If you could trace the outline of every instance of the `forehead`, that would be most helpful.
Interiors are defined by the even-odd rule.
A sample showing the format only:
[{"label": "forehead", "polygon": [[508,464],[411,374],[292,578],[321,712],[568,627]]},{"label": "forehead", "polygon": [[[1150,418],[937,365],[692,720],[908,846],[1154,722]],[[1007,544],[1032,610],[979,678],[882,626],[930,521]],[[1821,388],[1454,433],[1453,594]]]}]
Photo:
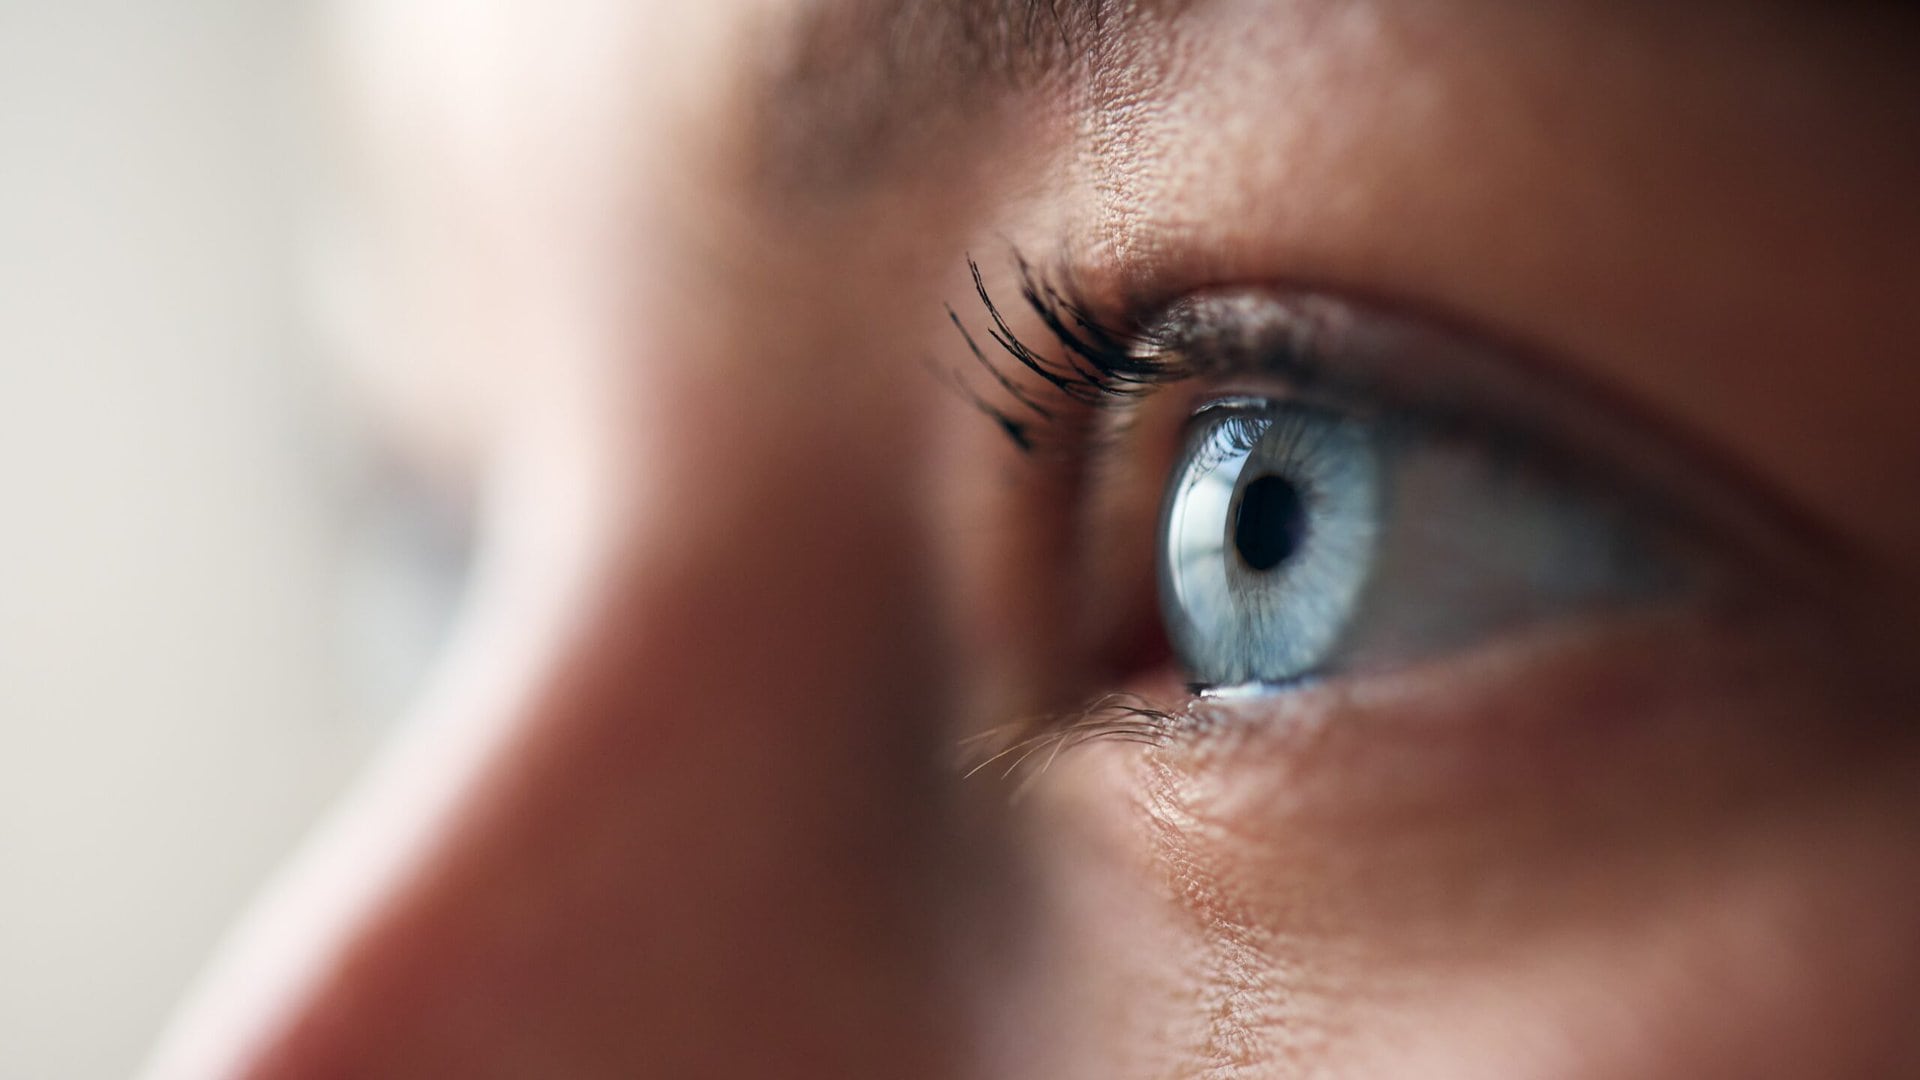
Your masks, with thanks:
[{"label": "forehead", "polygon": [[[760,290],[778,265],[797,271],[782,289],[824,291],[883,246],[897,251],[932,230],[958,252],[1017,218],[1112,295],[1152,298],[1205,282],[1290,279],[1464,315],[1512,340],[1542,344],[1830,510],[1902,484],[1914,451],[1899,404],[1920,393],[1908,356],[1920,335],[1920,263],[1910,252],[1920,229],[1920,99],[1909,76],[1920,12],[1888,5],[1357,0],[1027,3],[1022,0],[750,0],[678,3],[352,0],[344,10],[354,82],[407,232],[443,254],[450,273],[472,277],[476,242],[510,249],[495,264],[539,262],[573,250],[581,267],[618,261],[610,236],[646,232],[644,262],[754,263]],[[1895,551],[1920,545],[1920,508],[1887,525]],[[957,212],[971,190],[1000,208],[976,221]],[[914,186],[941,188],[936,201],[901,201]],[[922,281],[910,299],[938,313]]]},{"label": "forehead", "polygon": [[[1803,5],[1705,2],[1680,5],[1625,5],[1571,0],[1527,6],[1484,0],[1417,3],[1404,0],[957,0],[657,0],[647,5],[598,0],[420,0],[340,0],[336,8],[350,83],[386,110],[436,110],[442,131],[578,124],[590,114],[608,125],[633,119],[611,103],[625,101],[751,120],[750,137],[790,159],[817,159],[790,171],[852,176],[880,149],[953,113],[984,111],[1010,92],[1092,108],[1182,83],[1241,80],[1248,64],[1278,72],[1339,69],[1366,76],[1343,90],[1399,95],[1434,89],[1436,74],[1559,72],[1563,84],[1591,86],[1596,97],[1650,92],[1677,105],[1744,76],[1754,89],[1800,81],[1811,66],[1827,81],[1871,82],[1920,35],[1920,16],[1891,5]],[[1338,102],[1268,97],[1254,82],[1239,101],[1248,111],[1326,110]]]}]

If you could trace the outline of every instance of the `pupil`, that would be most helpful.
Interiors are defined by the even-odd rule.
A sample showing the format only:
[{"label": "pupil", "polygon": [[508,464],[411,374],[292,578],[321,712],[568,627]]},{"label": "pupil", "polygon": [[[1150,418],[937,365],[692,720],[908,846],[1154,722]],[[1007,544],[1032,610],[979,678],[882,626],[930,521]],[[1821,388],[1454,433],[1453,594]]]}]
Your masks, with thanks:
[{"label": "pupil", "polygon": [[1268,475],[1257,478],[1247,486],[1242,496],[1234,531],[1234,545],[1246,564],[1255,571],[1267,571],[1281,564],[1296,552],[1304,538],[1305,524],[1304,508],[1297,488],[1283,477]]}]

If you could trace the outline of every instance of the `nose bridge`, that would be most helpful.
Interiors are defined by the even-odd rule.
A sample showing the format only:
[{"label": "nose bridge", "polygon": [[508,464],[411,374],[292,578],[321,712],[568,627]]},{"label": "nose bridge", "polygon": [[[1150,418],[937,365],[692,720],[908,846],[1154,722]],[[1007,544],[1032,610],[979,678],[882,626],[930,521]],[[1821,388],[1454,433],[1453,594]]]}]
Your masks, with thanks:
[{"label": "nose bridge", "polygon": [[698,1075],[939,1075],[935,870],[924,862],[939,823],[937,713],[925,699],[935,627],[920,589],[918,525],[903,509],[912,475],[903,455],[830,433],[818,407],[714,384],[724,402],[685,387],[663,389],[640,439],[579,440],[614,460],[548,462],[499,505],[504,519],[553,512],[553,490],[588,476],[590,542],[528,543],[501,558],[442,694],[239,948],[293,959],[239,980],[244,1031],[217,1017],[157,1076]]}]

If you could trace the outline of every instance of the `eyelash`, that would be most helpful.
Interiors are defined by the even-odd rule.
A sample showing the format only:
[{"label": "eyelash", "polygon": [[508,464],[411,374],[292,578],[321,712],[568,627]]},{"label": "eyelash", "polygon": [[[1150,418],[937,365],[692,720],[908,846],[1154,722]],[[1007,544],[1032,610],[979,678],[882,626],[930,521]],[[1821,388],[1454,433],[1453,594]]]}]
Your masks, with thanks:
[{"label": "eyelash", "polygon": [[[1046,385],[1040,390],[1024,387],[994,360],[950,304],[944,308],[970,354],[1014,406],[1002,407],[984,397],[955,372],[943,372],[952,387],[975,409],[990,418],[1021,452],[1030,456],[1052,451],[1087,452],[1126,428],[1126,417],[1103,432],[1063,423],[1062,407],[1110,412],[1168,385],[1203,377],[1256,377],[1286,386],[1291,395],[1302,398],[1327,398],[1350,408],[1356,400],[1386,401],[1401,396],[1370,379],[1345,378],[1323,364],[1323,329],[1306,320],[1292,329],[1285,342],[1266,342],[1256,364],[1211,361],[1206,350],[1190,348],[1180,327],[1181,308],[1160,311],[1153,325],[1165,328],[1160,333],[1131,318],[1123,325],[1102,319],[1071,284],[1049,279],[1016,249],[1012,254],[1020,298],[1059,347],[1059,360],[1019,338],[987,287],[978,262],[970,255],[965,258],[976,297],[990,324],[986,337],[1019,368],[1037,377]],[[1437,429],[1452,428],[1485,434],[1477,417],[1427,408],[1415,399],[1391,401],[1397,410]],[[1065,446],[1050,445],[1040,439],[1041,432],[1058,432]],[[1048,389],[1059,397],[1061,408],[1039,399]]]},{"label": "eyelash", "polygon": [[[1090,315],[1090,307],[1070,289],[1045,280],[1027,259],[1014,253],[1021,297],[1062,349],[1062,360],[1051,360],[1019,338],[987,288],[977,261],[969,254],[967,264],[978,299],[992,325],[986,332],[990,340],[1019,366],[1042,380],[1070,404],[1100,408],[1187,376],[1155,338],[1139,330],[1111,326]],[[951,304],[946,312],[973,357],[1026,417],[988,401],[957,377],[953,382],[974,407],[991,418],[1024,454],[1040,450],[1033,422],[1053,426],[1060,414],[1015,381],[991,359]]]},{"label": "eyelash", "polygon": [[1005,781],[1024,768],[1032,769],[1021,782],[1022,788],[1046,772],[1059,755],[1092,741],[1114,741],[1152,747],[1167,746],[1174,738],[1195,731],[1207,718],[1192,707],[1177,713],[1157,709],[1135,694],[1118,693],[1103,695],[1079,709],[1064,713],[1046,714],[993,728],[962,741],[964,779],[1000,766],[998,778]]},{"label": "eyelash", "polygon": [[[966,261],[976,297],[988,320],[987,339],[1019,367],[1040,379],[1065,405],[1106,410],[1189,374],[1153,336],[1138,330],[1114,326],[1092,316],[1090,306],[1070,288],[1045,279],[1017,250],[1013,255],[1020,296],[1060,348],[1062,360],[1052,360],[1017,335],[988,288],[977,260],[968,254]],[[1133,694],[1107,694],[1069,711],[1035,715],[987,730],[962,742],[962,768],[967,778],[999,766],[1003,781],[1028,768],[1021,788],[1043,774],[1060,754],[1092,741],[1120,741],[1160,747],[1194,726],[1189,708],[1176,713],[1160,709]],[[989,417],[1022,453],[1031,456],[1055,449],[1040,441],[1039,432],[1058,430],[1063,412],[1014,380],[989,354],[952,305],[946,305],[947,316],[974,360],[1013,405],[1009,409],[986,399],[955,372],[949,372],[951,385],[977,410]]]}]

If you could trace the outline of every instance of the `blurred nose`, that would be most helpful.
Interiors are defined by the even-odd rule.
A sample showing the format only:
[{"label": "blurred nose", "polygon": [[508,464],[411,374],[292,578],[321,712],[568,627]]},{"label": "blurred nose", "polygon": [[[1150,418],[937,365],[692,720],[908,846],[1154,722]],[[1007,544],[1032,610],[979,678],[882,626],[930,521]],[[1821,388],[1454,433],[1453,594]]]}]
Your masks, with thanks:
[{"label": "blurred nose", "polygon": [[926,589],[909,409],[866,407],[856,373],[817,369],[766,378],[695,360],[669,365],[607,364],[628,373],[546,394],[504,440],[487,549],[467,625],[427,705],[231,948],[231,959],[158,1059],[154,1078],[250,1077],[938,1076],[943,1070],[937,944],[942,868],[927,857],[942,826],[936,627]]}]

